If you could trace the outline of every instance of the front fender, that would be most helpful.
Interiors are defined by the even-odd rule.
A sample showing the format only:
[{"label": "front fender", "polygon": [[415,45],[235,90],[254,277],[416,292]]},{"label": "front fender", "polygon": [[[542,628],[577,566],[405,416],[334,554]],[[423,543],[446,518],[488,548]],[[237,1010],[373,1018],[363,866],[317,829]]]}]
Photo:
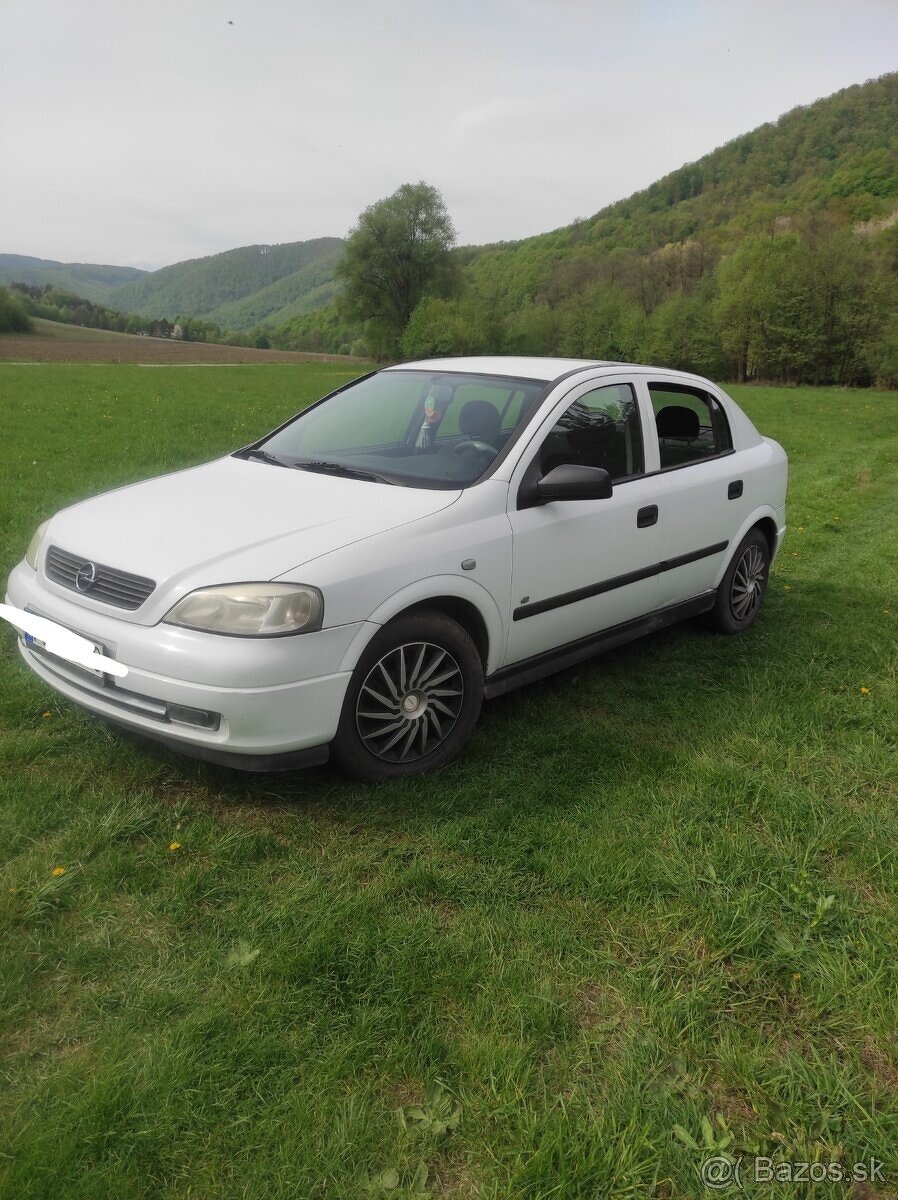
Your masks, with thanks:
[{"label": "front fender", "polygon": [[484,673],[489,675],[501,665],[507,632],[498,605],[489,591],[474,579],[451,575],[434,575],[417,581],[402,588],[382,602],[365,620],[345,652],[339,668],[340,672],[353,670],[371,639],[385,624],[411,607],[442,598],[460,599],[471,603],[478,611],[486,627],[488,642],[488,655]]}]

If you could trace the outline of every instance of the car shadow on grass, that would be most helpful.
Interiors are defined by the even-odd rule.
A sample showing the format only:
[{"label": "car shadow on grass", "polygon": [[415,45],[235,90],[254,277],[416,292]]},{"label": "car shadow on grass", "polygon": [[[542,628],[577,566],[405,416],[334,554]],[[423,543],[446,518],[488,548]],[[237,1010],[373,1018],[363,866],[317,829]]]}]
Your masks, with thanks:
[{"label": "car shadow on grass", "polygon": [[[657,780],[681,770],[683,761],[709,740],[722,744],[755,737],[759,714],[781,711],[786,716],[792,692],[820,692],[852,668],[850,648],[833,646],[832,631],[857,604],[856,588],[829,583],[804,586],[797,595],[772,594],[757,625],[739,637],[724,637],[693,621],[658,631],[486,703],[475,732],[459,759],[433,775],[371,786],[344,778],[331,766],[284,772],[248,773],[183,757],[175,751],[119,729],[116,734],[149,759],[180,791],[195,791],[205,804],[234,811],[290,808],[298,803],[332,820],[371,820],[380,826],[456,819],[475,811],[484,817],[492,802],[510,795],[544,796],[554,805],[577,802],[583,791],[599,789],[602,777],[626,758],[634,778]],[[876,612],[889,608],[887,595],[864,593],[864,606]]]}]

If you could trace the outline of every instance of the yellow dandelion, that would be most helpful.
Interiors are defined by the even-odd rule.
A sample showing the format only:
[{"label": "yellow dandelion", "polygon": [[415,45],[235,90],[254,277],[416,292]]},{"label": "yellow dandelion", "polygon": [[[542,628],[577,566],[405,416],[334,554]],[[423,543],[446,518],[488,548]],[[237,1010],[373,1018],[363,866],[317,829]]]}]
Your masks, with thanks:
[{"label": "yellow dandelion", "polygon": [[174,841],[169,844],[169,850],[173,852],[181,848],[181,843],[177,842],[178,841]]},{"label": "yellow dandelion", "polygon": [[8,890],[9,893],[12,894],[16,892],[16,888],[14,887],[9,887]]},{"label": "yellow dandelion", "polygon": [[44,719],[52,717],[52,712],[48,711],[46,711],[41,714]]},{"label": "yellow dandelion", "polygon": [[805,531],[805,527],[803,526],[799,526],[798,528],[798,532],[803,532]]},{"label": "yellow dandelion", "polygon": [[793,590],[792,589],[791,585],[784,585],[784,590],[787,591]]},{"label": "yellow dandelion", "polygon": [[56,866],[52,871],[52,875],[55,877],[59,877],[63,875],[66,871],[66,867],[62,866]]},{"label": "yellow dandelion", "polygon": [[867,695],[870,693],[870,689],[864,686],[860,686],[860,693],[863,695]]},{"label": "yellow dandelion", "polygon": [[798,972],[796,972],[792,974],[792,979],[795,983],[801,979],[801,974]]}]

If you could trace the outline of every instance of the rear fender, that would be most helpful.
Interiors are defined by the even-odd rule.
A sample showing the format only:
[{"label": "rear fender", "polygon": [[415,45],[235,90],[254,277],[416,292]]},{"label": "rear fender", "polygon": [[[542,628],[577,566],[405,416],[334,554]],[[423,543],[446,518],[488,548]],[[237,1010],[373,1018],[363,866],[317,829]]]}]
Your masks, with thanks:
[{"label": "rear fender", "polygon": [[776,536],[774,550],[771,560],[775,557],[785,535],[784,508],[778,511],[769,505],[761,505],[756,508],[744,521],[730,543],[730,552],[719,569],[713,585],[718,587],[731,562],[736,549],[750,530],[763,521],[771,521],[776,531]]}]

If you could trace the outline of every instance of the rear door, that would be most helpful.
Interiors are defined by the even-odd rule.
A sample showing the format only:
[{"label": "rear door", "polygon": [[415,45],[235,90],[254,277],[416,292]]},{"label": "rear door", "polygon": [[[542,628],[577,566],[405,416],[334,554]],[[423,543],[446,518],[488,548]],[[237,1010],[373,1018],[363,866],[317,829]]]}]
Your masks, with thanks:
[{"label": "rear door", "polygon": [[[510,664],[646,614],[657,606],[657,580],[654,566],[663,555],[653,511],[655,480],[645,476],[644,430],[633,377],[614,376],[577,384],[554,408],[522,456],[512,476],[509,494],[509,518],[513,532],[512,613],[505,662]],[[534,504],[528,500],[528,484],[564,462],[606,468],[613,480],[613,495],[606,499]]]},{"label": "rear door", "polygon": [[658,527],[664,547],[663,568],[658,577],[658,605],[663,606],[690,599],[711,589],[722,567],[735,548],[730,541],[742,522],[747,503],[740,455],[735,445],[724,405],[714,393],[699,384],[667,379],[660,373],[639,378],[645,411],[651,412],[653,428],[649,429],[650,459],[657,453],[657,473],[654,477],[655,502],[658,507]]}]

